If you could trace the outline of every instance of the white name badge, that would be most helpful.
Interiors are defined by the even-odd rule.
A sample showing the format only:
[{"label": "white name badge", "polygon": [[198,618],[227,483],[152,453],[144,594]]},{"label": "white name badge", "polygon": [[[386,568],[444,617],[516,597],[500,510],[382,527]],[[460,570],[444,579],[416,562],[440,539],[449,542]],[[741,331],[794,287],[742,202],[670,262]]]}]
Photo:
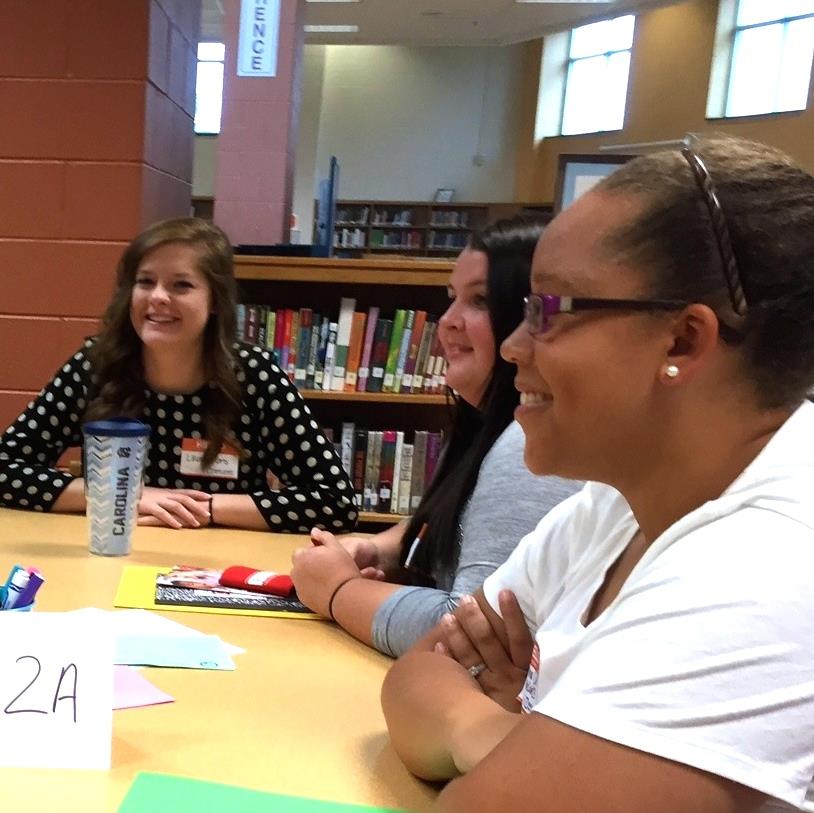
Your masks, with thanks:
[{"label": "white name badge", "polygon": [[90,769],[110,769],[111,759],[113,688],[113,641],[108,620],[83,613],[26,613],[0,612],[0,746],[0,766],[11,767]]},{"label": "white name badge", "polygon": [[203,455],[207,447],[207,441],[194,438],[184,438],[182,442],[181,451],[180,470],[182,474],[204,476],[212,478],[231,479],[237,479],[239,467],[239,456],[236,449],[225,443],[217,457],[207,469],[203,469],[202,464]]}]

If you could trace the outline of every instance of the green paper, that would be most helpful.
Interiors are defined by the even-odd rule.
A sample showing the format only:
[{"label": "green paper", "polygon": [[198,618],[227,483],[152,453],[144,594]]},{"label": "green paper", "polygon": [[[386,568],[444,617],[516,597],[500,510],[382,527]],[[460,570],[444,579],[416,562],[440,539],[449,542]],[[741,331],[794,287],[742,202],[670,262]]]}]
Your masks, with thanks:
[{"label": "green paper", "polygon": [[174,813],[200,813],[204,810],[222,810],[231,813],[399,813],[392,809],[329,802],[262,792],[228,785],[161,774],[143,772],[138,774],[119,809],[119,813],[153,813],[170,809]]}]

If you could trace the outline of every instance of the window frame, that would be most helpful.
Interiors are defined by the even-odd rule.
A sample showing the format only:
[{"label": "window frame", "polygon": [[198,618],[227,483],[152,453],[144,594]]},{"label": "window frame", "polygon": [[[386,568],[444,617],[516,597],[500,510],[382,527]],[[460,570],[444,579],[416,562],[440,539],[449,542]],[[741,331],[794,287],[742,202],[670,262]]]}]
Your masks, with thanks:
[{"label": "window frame", "polygon": [[744,31],[782,24],[783,28],[783,39],[787,37],[789,24],[800,20],[814,19],[814,11],[806,14],[783,17],[761,22],[742,25],[738,25],[738,19],[742,0],[735,0],[734,9],[734,16],[729,44],[724,98],[720,118],[726,119],[749,118],[757,116],[776,115],[801,111],[808,109],[808,101],[811,95],[812,77],[812,69],[809,73],[809,86],[804,107],[785,110],[769,110],[756,113],[734,114],[728,113],[731,95],[734,72],[735,54],[738,37]]},{"label": "window frame", "polygon": [[636,13],[627,13],[618,15],[599,22],[609,22],[613,20],[628,16],[633,17],[633,31],[630,47],[622,49],[613,49],[580,57],[572,57],[571,53],[575,28],[569,29],[566,50],[565,73],[557,127],[557,135],[561,137],[568,137],[608,132],[617,132],[624,129],[624,121],[627,114],[627,100],[630,78],[630,67],[628,70],[627,81],[625,89],[625,102],[622,119],[622,124],[619,128],[594,130],[577,133],[563,133],[563,127],[569,83],[573,65],[577,62],[604,56],[606,63],[612,55],[628,52],[632,61],[632,53],[635,42],[635,33],[637,18]]}]

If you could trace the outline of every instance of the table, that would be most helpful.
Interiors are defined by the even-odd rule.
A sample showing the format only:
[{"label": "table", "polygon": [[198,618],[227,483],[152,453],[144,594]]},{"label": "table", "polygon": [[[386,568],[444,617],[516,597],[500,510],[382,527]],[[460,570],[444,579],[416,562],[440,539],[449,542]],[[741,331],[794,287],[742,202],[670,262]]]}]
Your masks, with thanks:
[{"label": "table", "polygon": [[[114,712],[112,766],[110,772],[0,769],[0,783],[6,799],[11,788],[25,789],[28,809],[81,813],[117,810],[137,772],[154,771],[233,784],[265,791],[423,812],[430,808],[437,790],[408,774],[390,745],[379,701],[380,686],[390,661],[328,622],[322,621],[168,612],[167,617],[247,649],[235,658],[236,672],[149,668],[143,674],[176,699],[176,703]],[[38,596],[37,611],[62,611],[92,606],[110,610],[123,566],[188,564],[216,568],[239,564],[288,572],[292,550],[303,543],[304,537],[218,528],[180,531],[138,527],[130,557],[96,557],[87,552],[85,517],[0,509],[0,569],[5,573],[16,562],[41,568],[48,579]]]}]

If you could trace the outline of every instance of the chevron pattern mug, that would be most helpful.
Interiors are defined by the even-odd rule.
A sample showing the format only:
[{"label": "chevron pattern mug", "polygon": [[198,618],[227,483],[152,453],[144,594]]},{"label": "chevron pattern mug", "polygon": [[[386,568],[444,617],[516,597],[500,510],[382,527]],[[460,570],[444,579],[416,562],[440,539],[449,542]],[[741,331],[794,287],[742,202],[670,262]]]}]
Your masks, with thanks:
[{"label": "chevron pattern mug", "polygon": [[113,418],[84,424],[84,467],[85,489],[89,527],[89,551],[94,554],[110,556],[130,554],[132,530],[137,518],[137,507],[141,492],[142,478],[147,452],[150,427],[139,421],[126,418]]}]

